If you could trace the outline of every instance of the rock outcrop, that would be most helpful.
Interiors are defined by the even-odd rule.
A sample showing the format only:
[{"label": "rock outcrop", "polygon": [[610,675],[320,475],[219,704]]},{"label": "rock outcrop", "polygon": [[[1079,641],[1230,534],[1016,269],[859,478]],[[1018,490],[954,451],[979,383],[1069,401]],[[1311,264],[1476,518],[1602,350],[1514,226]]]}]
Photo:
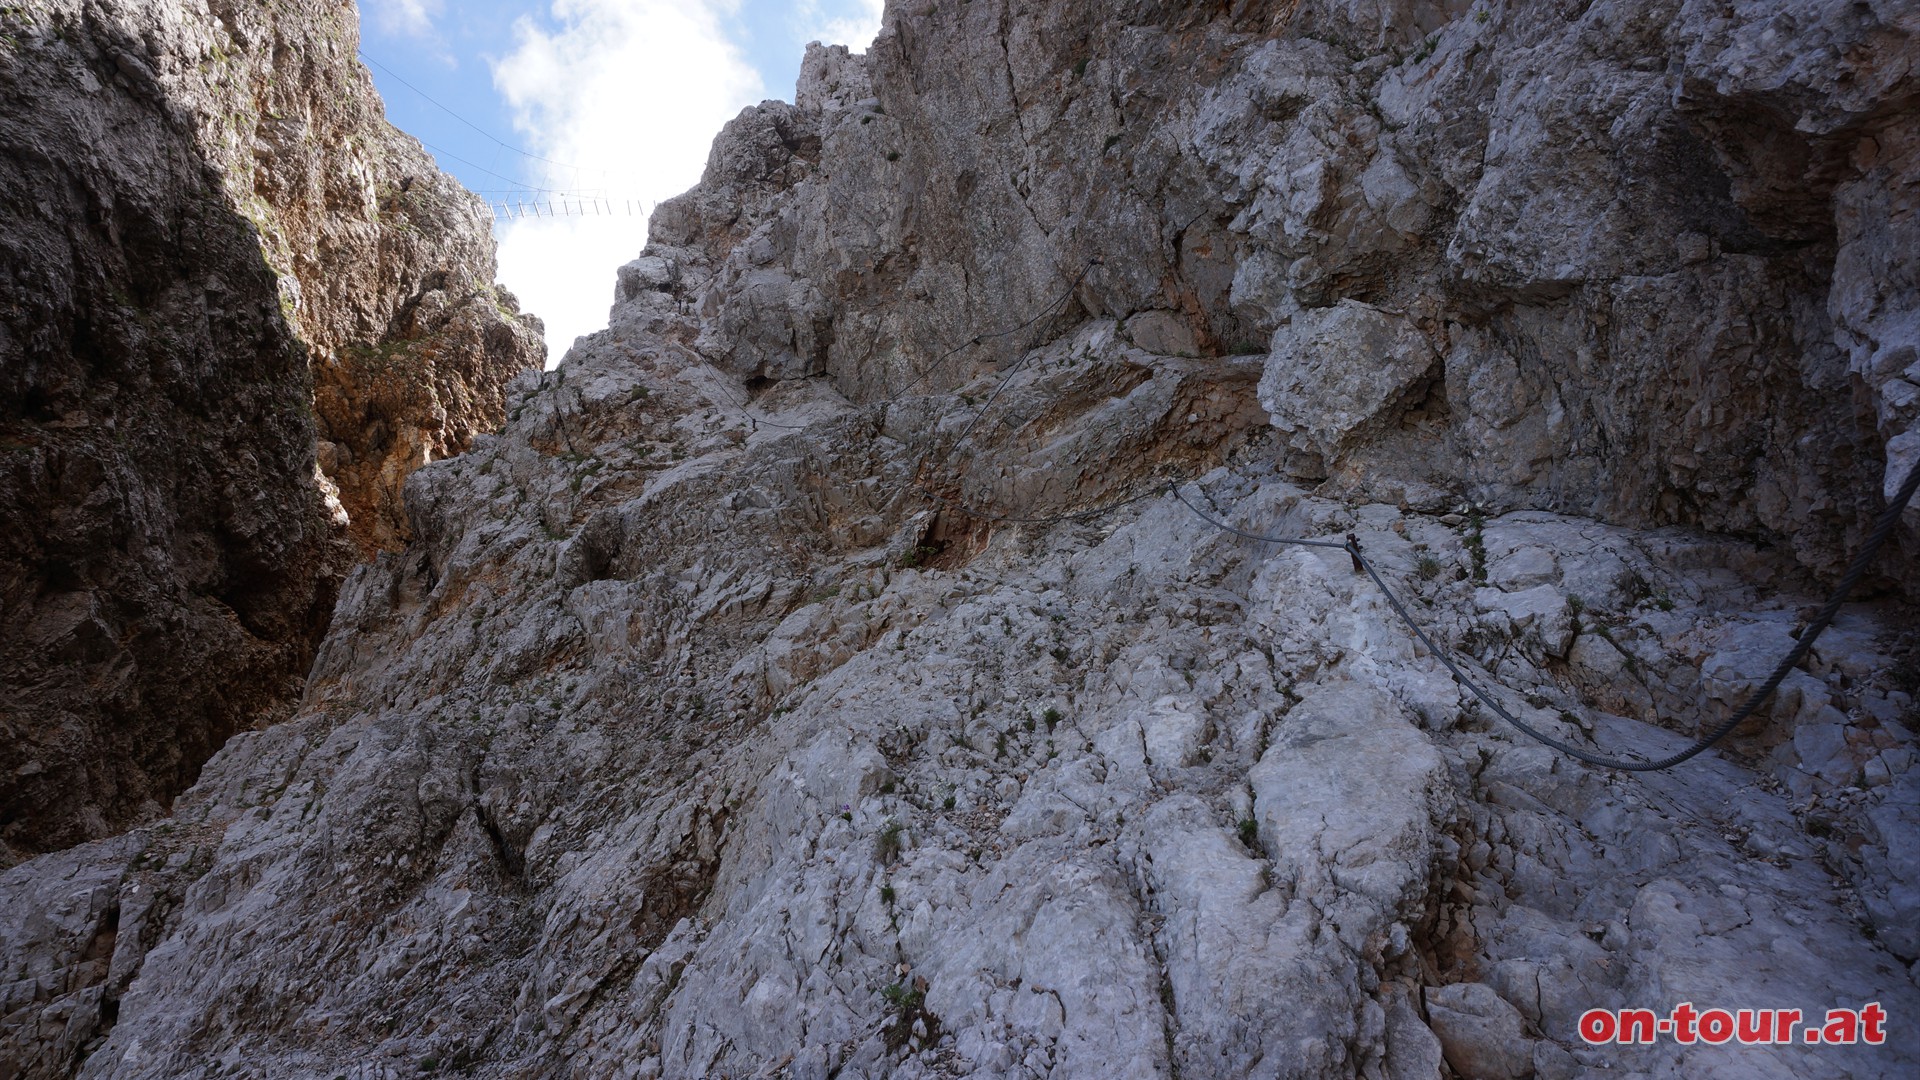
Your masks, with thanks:
[{"label": "rock outcrop", "polygon": [[355,12],[338,4],[62,3],[13,4],[0,13],[0,114],[6,287],[0,351],[0,864],[154,820],[231,733],[287,716],[330,618],[337,586],[361,549],[399,546],[406,533],[398,494],[406,473],[500,424],[504,382],[540,361],[539,327],[494,286],[490,223],[475,199],[437,171],[418,145],[389,126],[355,53]]},{"label": "rock outcrop", "polygon": [[701,185],[658,211],[647,251],[619,271],[611,320],[553,371],[513,384],[507,428],[406,481],[414,541],[353,573],[294,718],[229,741],[167,820],[0,874],[1,1057],[27,1076],[324,1075],[943,1077],[1907,1076],[1920,1046],[1895,1024],[1883,1046],[1587,1046],[1574,1024],[1588,1007],[1920,1007],[1920,876],[1909,851],[1918,819],[1911,531],[1756,723],[1675,773],[1635,774],[1588,767],[1520,736],[1476,705],[1339,549],[1271,545],[1209,525],[1186,502],[1251,534],[1357,539],[1422,625],[1531,725],[1613,755],[1663,756],[1727,713],[1789,646],[1904,452],[1906,212],[1915,27],[1865,5],[1528,4],[893,4],[872,52],[810,51],[796,102],[751,108],[720,135]]}]

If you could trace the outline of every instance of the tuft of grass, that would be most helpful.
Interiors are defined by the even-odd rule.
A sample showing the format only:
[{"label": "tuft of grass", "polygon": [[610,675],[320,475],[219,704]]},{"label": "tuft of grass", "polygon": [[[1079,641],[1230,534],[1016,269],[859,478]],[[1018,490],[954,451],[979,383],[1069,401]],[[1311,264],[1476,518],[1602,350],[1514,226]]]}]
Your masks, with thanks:
[{"label": "tuft of grass", "polygon": [[1483,537],[1484,517],[1479,511],[1475,510],[1468,517],[1468,531],[1465,541],[1472,563],[1471,577],[1476,584],[1485,584],[1487,580],[1487,556]]},{"label": "tuft of grass", "polygon": [[890,865],[898,859],[904,847],[904,825],[894,818],[888,818],[875,839],[875,857],[883,865]]},{"label": "tuft of grass", "polygon": [[1051,733],[1062,719],[1062,715],[1058,709],[1050,706],[1042,713],[1042,718],[1046,725],[1049,732]]},{"label": "tuft of grass", "polygon": [[883,1035],[890,1051],[897,1051],[906,1046],[912,1038],[912,1027],[917,1020],[925,1024],[930,1036],[937,1027],[937,1021],[924,1010],[924,995],[920,989],[893,982],[879,992],[894,1015],[884,1029]]},{"label": "tuft of grass", "polygon": [[1253,849],[1257,847],[1259,826],[1255,819],[1247,818],[1238,822],[1237,830],[1240,841],[1249,848]]},{"label": "tuft of grass", "polygon": [[1431,581],[1440,574],[1442,567],[1438,559],[1430,555],[1420,557],[1416,569],[1418,576],[1423,580]]}]

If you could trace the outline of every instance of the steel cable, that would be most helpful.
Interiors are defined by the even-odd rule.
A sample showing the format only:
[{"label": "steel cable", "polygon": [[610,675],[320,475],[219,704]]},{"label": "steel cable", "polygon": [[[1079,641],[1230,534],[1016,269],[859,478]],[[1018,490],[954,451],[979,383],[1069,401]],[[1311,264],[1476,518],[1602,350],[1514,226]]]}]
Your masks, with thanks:
[{"label": "steel cable", "polygon": [[1535,740],[1592,765],[1626,771],[1661,771],[1683,763],[1721,741],[1762,706],[1811,650],[1817,637],[1827,628],[1854,587],[1865,576],[1879,550],[1890,537],[1920,483],[1920,462],[1916,462],[1836,587],[1814,619],[1801,632],[1794,648],[1780,661],[1763,684],[1751,692],[1734,713],[1682,751],[1654,761],[1631,761],[1600,756],[1545,734],[1518,718],[1461,668],[1416,621],[1351,535],[1345,543],[1316,539],[1266,536],[1235,528],[1202,512],[1169,484],[1170,493],[1198,517],[1224,531],[1261,542],[1346,550],[1359,568],[1363,569],[1402,621],[1465,688],[1503,720]]},{"label": "steel cable", "polygon": [[[1169,481],[1164,489],[1200,520],[1225,532],[1258,542],[1346,551],[1357,570],[1366,574],[1402,622],[1463,687],[1508,724],[1537,741],[1594,766],[1625,771],[1660,771],[1679,765],[1717,744],[1757,711],[1807,655],[1892,534],[1920,482],[1920,462],[1915,463],[1824,606],[1800,634],[1795,646],[1728,718],[1680,752],[1652,761],[1631,761],[1598,755],[1549,735],[1518,718],[1463,669],[1413,617],[1351,534],[1343,541],[1303,537],[1280,537],[1253,533],[1220,520],[1200,509],[1180,492],[1178,481]],[[1100,506],[1042,517],[1002,514],[975,507],[914,480],[913,488],[974,518],[993,523],[1050,525],[1072,520],[1084,520],[1144,500],[1159,490],[1159,484]],[[948,350],[901,389],[880,402],[890,406],[960,351],[987,341],[1013,335],[1039,322],[1071,296],[1100,258],[1089,259],[1065,291],[1019,325],[989,334],[980,334]],[[954,443],[957,450],[1031,356],[1031,352],[1008,370]],[[810,425],[786,425],[760,419],[738,408],[750,421],[795,430]]]}]

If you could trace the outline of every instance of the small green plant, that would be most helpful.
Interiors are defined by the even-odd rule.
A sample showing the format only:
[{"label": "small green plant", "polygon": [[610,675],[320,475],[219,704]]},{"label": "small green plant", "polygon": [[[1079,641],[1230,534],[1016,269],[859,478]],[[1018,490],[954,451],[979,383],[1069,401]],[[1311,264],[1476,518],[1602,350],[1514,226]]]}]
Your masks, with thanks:
[{"label": "small green plant", "polygon": [[1049,732],[1051,733],[1062,719],[1062,715],[1058,709],[1050,706],[1043,711],[1042,718],[1046,725]]},{"label": "small green plant", "polygon": [[1240,841],[1247,847],[1251,849],[1257,846],[1259,828],[1256,819],[1246,818],[1238,822],[1237,830]]},{"label": "small green plant", "polygon": [[899,151],[895,150],[896,151],[889,151],[886,156],[886,160],[890,162],[897,162],[901,156]]},{"label": "small green plant", "polygon": [[1084,77],[1086,71],[1089,64],[1089,58],[1083,56],[1074,65],[1072,70],[1073,74],[1076,79]]},{"label": "small green plant", "polygon": [[880,890],[880,895],[882,902],[890,907],[896,902],[896,890],[890,885],[883,885]]},{"label": "small green plant", "polygon": [[997,735],[995,746],[995,755],[996,759],[1004,756],[1006,751],[1008,742],[1007,736],[1003,731]]},{"label": "small green plant", "polygon": [[875,840],[875,855],[878,861],[884,865],[890,865],[898,859],[904,847],[904,825],[896,819],[888,818]]},{"label": "small green plant", "polygon": [[945,796],[943,803],[943,808],[947,810],[951,810],[955,808],[956,802],[956,798],[955,794],[951,792]]},{"label": "small green plant", "polygon": [[1430,581],[1434,579],[1440,574],[1442,567],[1438,559],[1430,555],[1424,555],[1417,561],[1416,572],[1422,580]]},{"label": "small green plant", "polygon": [[912,1037],[914,1022],[919,1021],[925,1024],[930,1035],[935,1026],[933,1018],[923,1010],[924,996],[921,990],[894,982],[879,991],[893,1013],[893,1018],[884,1029],[884,1038],[890,1050],[898,1050],[906,1046]]},{"label": "small green plant", "polygon": [[1487,580],[1487,557],[1483,534],[1484,518],[1476,509],[1468,517],[1468,531],[1465,541],[1471,560],[1472,566],[1471,577],[1476,584],[1485,584]]}]

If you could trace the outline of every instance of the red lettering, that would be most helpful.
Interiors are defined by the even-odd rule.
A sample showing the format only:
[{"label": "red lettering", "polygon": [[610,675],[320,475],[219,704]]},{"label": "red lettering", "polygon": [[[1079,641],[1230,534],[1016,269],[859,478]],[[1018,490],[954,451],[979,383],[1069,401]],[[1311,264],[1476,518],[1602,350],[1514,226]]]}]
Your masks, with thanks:
[{"label": "red lettering", "polygon": [[1692,1002],[1680,1002],[1664,1017],[1650,1009],[1588,1009],[1581,1013],[1577,1024],[1580,1037],[1588,1044],[1650,1045],[1669,1035],[1680,1045],[1704,1044],[1718,1046],[1737,1040],[1742,1045],[1793,1044],[1797,1036],[1805,1045],[1884,1045],[1886,1037],[1887,1012],[1879,1002],[1869,1002],[1858,1009],[1834,1008],[1810,1018],[1800,1009],[1720,1008],[1697,1010]]},{"label": "red lettering", "polygon": [[1825,1043],[1853,1044],[1858,1038],[1859,1017],[1850,1009],[1839,1008],[1828,1010],[1821,1041]]},{"label": "red lettering", "polygon": [[1860,1012],[1864,1027],[1863,1038],[1866,1043],[1873,1045],[1884,1044],[1885,1038],[1884,1023],[1887,1017],[1879,1003],[1875,1002],[1864,1006]]},{"label": "red lettering", "polygon": [[1671,1015],[1674,1027],[1674,1040],[1681,1044],[1691,1044],[1696,1041],[1695,1024],[1697,1015],[1690,1002],[1684,1002],[1674,1007]]},{"label": "red lettering", "polygon": [[1775,1028],[1775,1011],[1764,1009],[1740,1009],[1738,1013],[1738,1041],[1743,1044],[1753,1044],[1766,1043],[1773,1040]]}]

